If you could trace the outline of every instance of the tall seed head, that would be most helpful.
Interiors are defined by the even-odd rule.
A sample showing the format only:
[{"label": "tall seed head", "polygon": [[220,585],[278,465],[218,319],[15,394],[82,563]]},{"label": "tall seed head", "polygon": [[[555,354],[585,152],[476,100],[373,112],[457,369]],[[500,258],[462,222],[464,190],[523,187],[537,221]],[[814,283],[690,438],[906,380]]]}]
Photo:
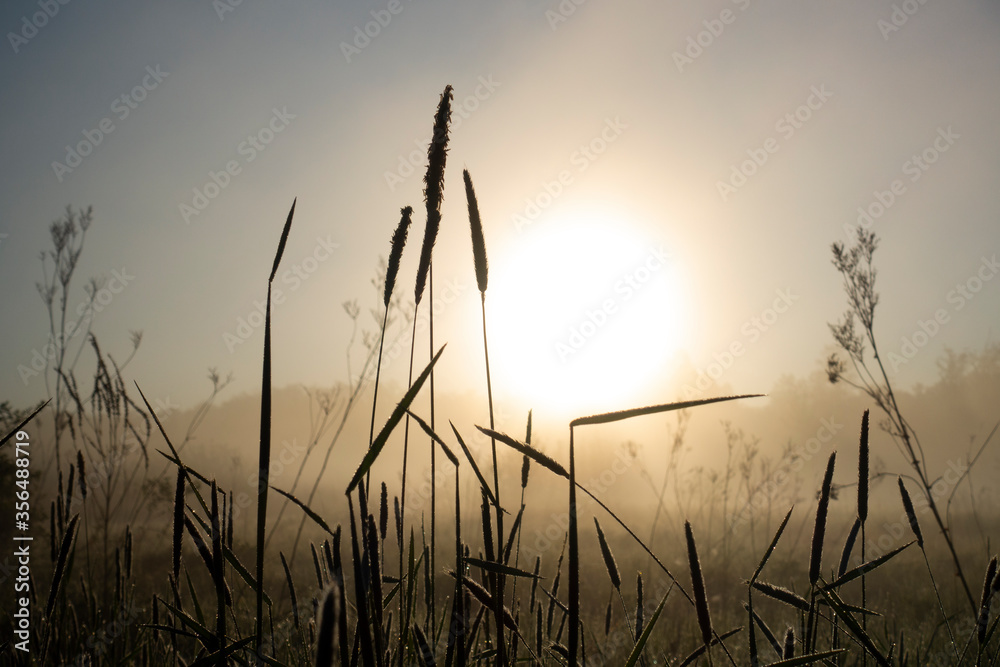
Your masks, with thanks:
[{"label": "tall seed head", "polygon": [[175,581],[179,576],[184,518],[184,501],[185,483],[184,470],[179,467],[176,485],[174,511],[173,533],[172,556],[172,570]]},{"label": "tall seed head", "polygon": [[403,526],[401,512],[400,501],[399,496],[394,496],[394,515],[396,530],[397,543],[402,546],[403,540]]},{"label": "tall seed head", "polygon": [[858,517],[863,522],[867,521],[869,504],[869,411],[865,410],[863,415],[860,439],[859,452],[858,485]]},{"label": "tall seed head", "polygon": [[325,593],[321,609],[316,652],[316,665],[325,667],[334,665],[338,644],[337,630],[339,617],[341,613],[339,602],[339,586],[335,581]]},{"label": "tall seed head", "polygon": [[607,542],[604,534],[599,523],[595,517],[594,519],[602,554],[608,574],[612,584],[616,590],[620,590],[621,582],[620,573],[616,562]]},{"label": "tall seed head", "polygon": [[540,556],[536,556],[530,592],[529,606],[533,608],[535,604],[535,597],[539,578],[538,576],[540,569]]},{"label": "tall seed head", "polygon": [[401,209],[401,218],[392,236],[390,253],[387,267],[384,290],[384,307],[388,307],[398,272],[401,256],[406,242],[408,230],[411,222],[412,207],[408,206]]},{"label": "tall seed head", "polygon": [[641,572],[637,572],[637,579],[636,583],[637,593],[636,618],[635,625],[635,631],[637,635],[641,634],[642,629],[644,625],[644,597],[643,582]]},{"label": "tall seed head", "polygon": [[428,149],[428,167],[424,178],[425,186],[424,192],[427,214],[425,231],[418,268],[415,290],[415,302],[419,304],[425,287],[430,267],[432,252],[440,223],[440,208],[443,195],[443,184],[447,150],[448,135],[451,111],[452,87],[447,85],[441,97],[435,118],[433,137]]},{"label": "tall seed head", "polygon": [[793,627],[788,627],[784,638],[783,659],[788,660],[794,658],[795,642],[795,637]]},{"label": "tall seed head", "polygon": [[[521,476],[521,481],[522,489],[526,488],[530,466],[530,459],[526,454],[523,458]],[[529,445],[531,444],[532,423],[532,410],[530,410],[527,419],[525,443]]]},{"label": "tall seed head", "polygon": [[825,537],[825,531],[835,462],[836,452],[832,452],[830,456],[825,474],[818,504],[811,549],[809,576],[811,585],[815,586],[819,579],[821,568],[822,554]]},{"label": "tall seed head", "polygon": [[380,538],[383,542],[386,537],[388,526],[388,496],[386,482],[382,482],[381,487],[379,526],[379,532]]},{"label": "tall seed head", "polygon": [[463,170],[463,175],[465,186],[470,224],[473,255],[477,284],[480,292],[485,293],[488,281],[488,265],[483,230],[476,196],[470,174],[467,170]]},{"label": "tall seed head", "polygon": [[712,626],[705,585],[692,529],[689,522],[685,522],[685,534],[686,538],[690,571],[697,615],[703,641],[706,646],[710,645],[712,638]]},{"label": "tall seed head", "polygon": [[77,454],[78,482],[82,500],[85,500],[87,495],[86,470],[85,460],[81,450],[77,450]]},{"label": "tall seed head", "polygon": [[913,504],[901,477],[899,477],[898,481],[902,502],[912,531],[917,539],[918,545],[922,550],[924,545],[922,533],[919,524],[914,508]]}]

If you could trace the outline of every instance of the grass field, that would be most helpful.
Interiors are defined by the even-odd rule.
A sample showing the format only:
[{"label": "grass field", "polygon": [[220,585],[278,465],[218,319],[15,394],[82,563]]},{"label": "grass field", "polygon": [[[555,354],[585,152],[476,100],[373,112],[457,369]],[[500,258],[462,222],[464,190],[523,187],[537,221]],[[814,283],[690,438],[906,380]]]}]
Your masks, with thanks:
[{"label": "grass field", "polygon": [[[563,439],[544,448],[533,442],[532,415],[498,424],[490,385],[488,261],[472,175],[463,172],[477,287],[481,295],[483,356],[486,401],[475,429],[459,430],[435,402],[435,363],[448,352],[446,338],[433,330],[433,251],[440,221],[451,108],[450,86],[438,101],[425,181],[426,221],[414,283],[397,275],[415,212],[406,206],[392,234],[388,263],[380,271],[381,340],[367,348],[365,381],[341,386],[336,395],[310,395],[310,436],[302,446],[274,438],[271,337],[271,289],[287,239],[295,233],[295,203],[275,236],[277,248],[267,281],[256,474],[240,475],[192,438],[227,382],[213,373],[211,394],[183,431],[146,399],[143,377],[134,382],[92,336],[85,345],[96,362],[95,376],[78,382],[68,358],[55,360],[50,402],[33,414],[4,404],[3,482],[31,506],[30,531],[5,525],[0,539],[31,534],[30,581],[5,598],[1,658],[5,664],[280,665],[542,664],[675,665],[996,665],[1000,659],[1000,615],[993,609],[1000,583],[992,538],[1000,526],[992,509],[956,498],[956,489],[977,489],[967,470],[933,468],[883,372],[855,378],[836,356],[829,361],[830,380],[852,383],[871,404],[839,437],[836,453],[801,450],[768,459],[744,433],[726,427],[727,460],[697,471],[679,461],[687,418],[706,409],[721,414],[753,396],[708,397],[578,417],[566,424]],[[874,237],[861,233],[855,247],[834,246],[834,262],[860,325],[834,325],[835,340],[854,363],[866,364],[859,341],[876,348],[870,313],[874,312]],[[594,471],[593,456],[576,452],[594,433],[611,443],[624,422],[671,418],[666,471],[647,471],[635,450],[624,446]],[[55,279],[46,302],[57,323],[68,279],[90,217],[68,215],[65,226],[54,229]],[[408,389],[378,392],[387,324],[404,315],[411,324]],[[365,416],[369,441],[344,453],[337,444],[349,414]],[[639,469],[649,479],[648,508],[637,512],[621,479],[636,480]],[[896,449],[905,467],[890,472],[872,466],[884,447]],[[430,312],[428,346],[417,351],[417,313]],[[8,558],[2,571],[7,585],[20,583],[18,563]],[[801,470],[811,457],[824,473],[817,484]],[[247,274],[263,276],[267,267],[248,267]]]}]

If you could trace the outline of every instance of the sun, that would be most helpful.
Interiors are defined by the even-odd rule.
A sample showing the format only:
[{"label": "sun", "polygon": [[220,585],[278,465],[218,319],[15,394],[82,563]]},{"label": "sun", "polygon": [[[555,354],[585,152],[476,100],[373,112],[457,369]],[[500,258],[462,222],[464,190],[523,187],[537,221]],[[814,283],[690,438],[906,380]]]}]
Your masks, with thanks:
[{"label": "sun", "polygon": [[645,392],[655,380],[662,380],[670,361],[681,345],[685,309],[677,264],[664,242],[640,234],[637,227],[616,216],[578,210],[524,229],[504,254],[490,264],[495,270],[487,300],[494,385],[535,409],[566,416],[628,407],[628,401],[653,401]]}]

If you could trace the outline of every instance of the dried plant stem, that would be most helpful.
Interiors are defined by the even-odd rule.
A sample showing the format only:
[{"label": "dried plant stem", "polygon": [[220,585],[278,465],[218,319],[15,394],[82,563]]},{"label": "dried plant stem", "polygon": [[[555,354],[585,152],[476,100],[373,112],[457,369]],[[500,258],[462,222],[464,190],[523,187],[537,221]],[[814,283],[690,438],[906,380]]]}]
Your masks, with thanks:
[{"label": "dried plant stem", "polygon": [[[373,390],[373,399],[370,424],[369,447],[372,445],[374,438],[374,433],[380,374],[384,345],[385,336],[388,319],[388,306],[385,306],[381,328],[380,338],[376,369],[376,373]],[[366,477],[365,484],[370,487],[370,472]]]},{"label": "dried plant stem", "polygon": [[[861,540],[861,561],[866,563],[866,526],[868,514],[869,488],[869,410],[866,409],[863,414],[859,448],[858,512],[858,518],[860,522]],[[861,608],[867,608],[867,576],[861,575]],[[867,633],[867,614],[862,614],[862,629]],[[866,666],[868,653],[862,652],[862,667]]]},{"label": "dried plant stem", "polygon": [[[406,491],[410,414],[407,412],[404,428],[404,444],[402,468],[400,499],[400,524],[401,530],[405,525]],[[415,350],[415,345],[417,314],[419,303],[415,304],[411,336],[411,342],[408,377],[408,386],[412,386],[413,380],[413,365]],[[405,644],[408,634],[409,625],[408,621],[401,626],[397,652],[399,666],[402,667],[405,653]],[[403,580],[404,547],[400,539],[398,564],[400,581]],[[407,596],[399,594],[399,606],[400,620],[403,621]]]},{"label": "dried plant stem", "polygon": [[569,632],[568,641],[569,665],[577,665],[580,616],[579,578],[579,550],[577,516],[576,475],[576,468],[574,438],[574,429],[571,424],[570,429],[569,452],[569,569]]},{"label": "dried plant stem", "polygon": [[[506,665],[506,649],[502,621],[502,611],[505,583],[503,574],[499,572],[496,576],[497,588],[494,594],[499,601],[496,612],[497,617],[496,621],[498,630],[497,655],[497,665]],[[488,348],[485,303],[485,291],[481,291],[481,300],[482,327],[490,426],[491,431],[495,429],[494,409]],[[504,534],[503,511],[500,502],[500,492],[496,442],[495,438],[491,437],[491,446],[493,467],[495,507],[498,539],[502,542]],[[502,560],[502,552],[498,550],[498,562]]]},{"label": "dried plant stem", "polygon": [[[433,620],[436,616],[436,597],[435,584],[436,562],[436,478],[436,448],[433,438],[430,442],[431,484],[431,531],[430,554],[430,607],[428,617]],[[430,358],[434,358],[434,303],[433,280],[433,261],[428,267],[429,315],[429,350]],[[434,372],[432,367],[429,379],[430,407],[430,424],[433,431],[435,427],[435,393]],[[431,639],[432,643],[436,637],[432,633]]]},{"label": "dried plant stem", "polygon": [[930,566],[926,552],[923,546],[919,546],[921,551],[927,572],[934,590],[937,602],[948,632],[950,641],[955,652],[956,657],[958,657],[957,643],[949,620],[941,599],[939,589]]}]

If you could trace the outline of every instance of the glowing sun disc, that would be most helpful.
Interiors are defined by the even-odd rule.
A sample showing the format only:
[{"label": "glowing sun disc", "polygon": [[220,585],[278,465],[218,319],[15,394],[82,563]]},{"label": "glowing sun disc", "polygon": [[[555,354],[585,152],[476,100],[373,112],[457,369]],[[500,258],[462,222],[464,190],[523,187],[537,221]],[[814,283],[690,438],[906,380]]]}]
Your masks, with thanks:
[{"label": "glowing sun disc", "polygon": [[634,228],[607,216],[579,214],[548,220],[524,231],[505,255],[490,264],[497,268],[488,297],[491,358],[495,359],[495,386],[536,408],[575,413],[621,408],[626,400],[638,398],[658,375],[662,377],[667,361],[678,350],[684,306],[675,263],[663,243],[641,236]]}]

